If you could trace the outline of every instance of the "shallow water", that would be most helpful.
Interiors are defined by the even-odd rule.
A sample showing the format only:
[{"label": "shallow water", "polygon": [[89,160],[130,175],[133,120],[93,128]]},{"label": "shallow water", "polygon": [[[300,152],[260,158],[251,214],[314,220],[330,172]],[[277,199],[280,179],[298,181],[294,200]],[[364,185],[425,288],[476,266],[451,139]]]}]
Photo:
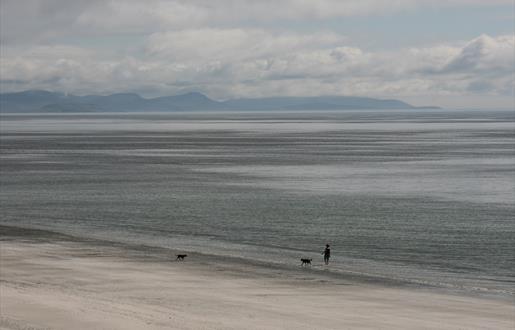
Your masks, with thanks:
[{"label": "shallow water", "polygon": [[453,288],[511,294],[514,285],[515,207],[515,123],[513,112],[448,110],[361,111],[338,112],[121,114],[84,114],[2,115],[1,120],[1,223],[53,230],[83,236],[161,246],[284,264],[296,264],[301,256],[312,256],[316,267],[323,268],[321,253],[326,242],[331,243],[333,255],[328,271],[361,273]]}]

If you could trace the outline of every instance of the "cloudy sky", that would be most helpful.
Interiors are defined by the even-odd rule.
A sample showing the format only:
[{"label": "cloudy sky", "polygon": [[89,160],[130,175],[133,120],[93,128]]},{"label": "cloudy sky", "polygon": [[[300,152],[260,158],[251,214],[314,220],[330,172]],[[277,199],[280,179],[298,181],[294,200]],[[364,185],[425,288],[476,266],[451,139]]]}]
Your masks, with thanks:
[{"label": "cloudy sky", "polygon": [[397,98],[419,105],[429,104],[450,107],[513,107],[514,69],[514,0],[193,0],[126,0],[120,1],[98,0],[0,0],[0,87],[2,92],[36,89],[67,92],[81,95],[95,93],[135,92],[148,97],[198,91],[216,99],[269,96],[346,95]]}]

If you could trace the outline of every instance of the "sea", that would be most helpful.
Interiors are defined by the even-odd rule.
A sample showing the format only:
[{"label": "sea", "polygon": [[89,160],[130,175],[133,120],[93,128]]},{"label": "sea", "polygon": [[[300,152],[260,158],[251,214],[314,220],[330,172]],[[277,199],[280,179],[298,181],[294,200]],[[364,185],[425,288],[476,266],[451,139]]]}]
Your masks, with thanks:
[{"label": "sea", "polygon": [[[2,114],[0,118],[1,155],[0,190],[0,225],[40,229],[82,237],[235,258],[275,266],[300,267],[300,258],[313,258],[313,269],[339,276],[353,275],[445,289],[513,297],[515,292],[515,112],[506,110],[438,109],[412,109],[408,110],[369,110],[262,112],[105,113],[43,114]],[[331,244],[331,262],[324,266],[322,253],[326,244]]]}]

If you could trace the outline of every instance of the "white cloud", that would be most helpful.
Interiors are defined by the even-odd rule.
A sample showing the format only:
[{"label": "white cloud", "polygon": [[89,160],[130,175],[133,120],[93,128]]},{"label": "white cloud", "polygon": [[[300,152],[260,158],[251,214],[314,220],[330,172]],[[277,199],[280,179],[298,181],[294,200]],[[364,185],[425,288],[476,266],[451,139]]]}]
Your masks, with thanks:
[{"label": "white cloud", "polygon": [[467,43],[456,56],[452,58],[443,70],[445,71],[478,72],[490,73],[501,72],[508,74],[513,71],[513,67],[515,43],[513,36],[502,36],[495,38],[486,35],[482,35]]},{"label": "white cloud", "polygon": [[192,29],[151,34],[146,45],[146,54],[156,58],[165,58],[176,61],[205,61],[222,60],[226,62],[239,61],[251,58],[256,58],[291,53],[300,50],[336,45],[346,40],[343,36],[331,32],[310,34],[280,33],[256,29]]},{"label": "white cloud", "polygon": [[247,96],[336,94],[410,98],[417,97],[483,95],[511,95],[513,88],[513,63],[514,35],[492,37],[485,34],[467,41],[442,42],[424,47],[408,47],[390,50],[370,50],[349,36],[329,30],[306,28],[302,23],[354,16],[380,15],[425,9],[429,7],[511,5],[513,0],[451,0],[441,1],[419,0],[261,0],[168,0],[106,0],[76,1],[54,0],[0,0],[1,84],[2,92],[35,88],[81,93],[107,93],[121,91],[135,91],[151,96],[197,90],[216,98]]},{"label": "white cloud", "polygon": [[127,56],[121,59],[87,49],[65,46],[39,46],[21,51],[7,51],[0,64],[2,75],[2,90],[41,88],[79,93],[89,93],[127,91],[145,91],[148,95],[172,94],[191,89],[202,91],[216,98],[244,96],[336,94],[341,95],[365,95],[383,97],[408,97],[434,95],[464,95],[477,93],[500,95],[511,93],[512,87],[514,36],[491,37],[483,35],[467,42],[437,45],[423,48],[407,48],[394,51],[369,51],[348,45],[346,39],[331,32],[324,34],[273,34],[264,30],[226,29],[207,30],[194,30],[152,35],[145,49],[149,54],[139,57]]}]

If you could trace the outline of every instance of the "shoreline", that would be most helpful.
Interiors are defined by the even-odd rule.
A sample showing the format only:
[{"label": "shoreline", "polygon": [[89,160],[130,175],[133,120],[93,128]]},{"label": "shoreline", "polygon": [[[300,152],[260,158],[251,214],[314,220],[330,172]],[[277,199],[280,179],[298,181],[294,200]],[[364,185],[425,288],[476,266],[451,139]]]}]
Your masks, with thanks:
[{"label": "shoreline", "polygon": [[307,269],[274,268],[231,260],[213,259],[208,255],[190,254],[183,263],[171,260],[176,252],[162,248],[142,247],[129,247],[123,244],[86,239],[40,230],[1,226],[2,238],[0,242],[1,271],[0,329],[85,329],[98,328],[121,329],[163,329],[167,328],[188,329],[315,329],[368,328],[397,329],[426,328],[431,329],[511,329],[515,323],[515,308],[512,301],[454,294],[428,287],[422,288],[363,280],[358,278],[342,278]]},{"label": "shoreline", "polygon": [[278,263],[273,261],[267,262],[260,260],[185,250],[178,250],[171,248],[135,243],[133,244],[125,242],[106,240],[101,238],[83,237],[51,230],[7,225],[0,224],[0,241],[18,239],[52,243],[59,242],[74,242],[88,247],[97,249],[99,254],[108,252],[118,251],[114,256],[128,257],[144,261],[165,262],[174,261],[175,255],[181,253],[187,253],[190,259],[194,258],[199,264],[217,266],[222,265],[228,268],[250,267],[255,273],[266,276],[270,272],[275,273],[286,274],[303,277],[307,274],[323,281],[350,282],[358,284],[376,285],[382,287],[402,288],[467,297],[475,297],[502,301],[515,302],[515,293],[479,289],[475,290],[467,290],[460,287],[442,285],[437,285],[419,280],[387,277],[379,274],[371,274],[347,270],[343,272],[319,265],[308,267],[301,267],[300,263],[295,265]]}]

